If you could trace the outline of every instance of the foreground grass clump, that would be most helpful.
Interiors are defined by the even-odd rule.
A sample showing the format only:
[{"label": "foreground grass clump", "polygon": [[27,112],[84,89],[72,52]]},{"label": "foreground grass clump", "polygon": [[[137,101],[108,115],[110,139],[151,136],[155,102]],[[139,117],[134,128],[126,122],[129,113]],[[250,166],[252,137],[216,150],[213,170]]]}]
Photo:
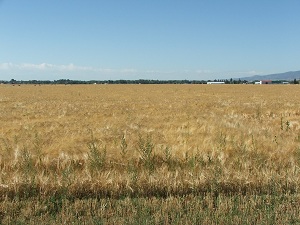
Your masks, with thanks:
[{"label": "foreground grass clump", "polygon": [[[232,223],[299,223],[298,211],[300,178],[300,112],[297,103],[300,90],[298,86],[280,86],[228,85],[220,86],[198,85],[91,85],[69,86],[14,86],[1,85],[0,90],[1,117],[0,150],[0,190],[2,223],[27,223],[35,221],[65,222],[109,223],[140,224],[143,220],[145,224]],[[101,212],[99,208],[102,202],[105,206]],[[120,208],[120,214],[114,210]],[[279,218],[283,211],[287,213]]]}]

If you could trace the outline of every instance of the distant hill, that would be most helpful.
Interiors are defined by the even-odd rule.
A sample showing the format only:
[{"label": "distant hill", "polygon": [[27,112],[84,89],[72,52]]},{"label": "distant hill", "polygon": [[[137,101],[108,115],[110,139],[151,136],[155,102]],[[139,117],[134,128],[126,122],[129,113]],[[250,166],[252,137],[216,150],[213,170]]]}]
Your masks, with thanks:
[{"label": "distant hill", "polygon": [[249,77],[245,77],[239,79],[243,80],[253,81],[256,80],[292,80],[296,79],[299,80],[300,78],[300,71],[292,71],[288,72],[275,74],[265,75],[256,75]]}]

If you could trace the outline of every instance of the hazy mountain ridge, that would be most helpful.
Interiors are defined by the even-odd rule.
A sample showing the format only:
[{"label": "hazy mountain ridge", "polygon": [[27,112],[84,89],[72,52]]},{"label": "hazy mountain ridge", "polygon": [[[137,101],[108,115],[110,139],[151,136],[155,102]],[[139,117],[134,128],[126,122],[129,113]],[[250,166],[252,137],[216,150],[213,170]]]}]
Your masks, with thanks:
[{"label": "hazy mountain ridge", "polygon": [[274,74],[264,75],[256,75],[249,77],[245,77],[239,79],[243,80],[253,81],[256,80],[292,80],[296,79],[299,80],[300,78],[300,71],[291,71],[287,72]]}]

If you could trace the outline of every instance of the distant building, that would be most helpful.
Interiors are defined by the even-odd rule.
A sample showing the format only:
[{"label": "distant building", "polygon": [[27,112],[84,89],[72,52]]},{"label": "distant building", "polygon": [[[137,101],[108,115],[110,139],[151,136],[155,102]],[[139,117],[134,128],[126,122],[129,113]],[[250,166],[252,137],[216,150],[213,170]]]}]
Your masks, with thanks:
[{"label": "distant building", "polygon": [[272,80],[263,80],[262,79],[261,84],[272,84]]},{"label": "distant building", "polygon": [[255,82],[255,84],[272,84],[272,80],[260,80],[262,81]]},{"label": "distant building", "polygon": [[207,84],[225,84],[225,82],[207,82]]}]

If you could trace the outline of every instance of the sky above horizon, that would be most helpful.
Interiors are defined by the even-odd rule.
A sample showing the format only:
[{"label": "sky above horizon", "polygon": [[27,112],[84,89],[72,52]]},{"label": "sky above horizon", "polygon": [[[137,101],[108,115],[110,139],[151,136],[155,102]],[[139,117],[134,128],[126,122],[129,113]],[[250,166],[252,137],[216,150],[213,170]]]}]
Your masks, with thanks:
[{"label": "sky above horizon", "polygon": [[53,0],[49,1],[35,0],[22,1],[18,0],[0,0],[0,80],[49,80],[64,79],[87,80],[146,79],[159,79],[166,80],[181,79],[200,80],[230,78],[235,78],[300,70],[300,28],[300,0],[254,0],[250,1],[236,0],[153,0],[149,1],[133,0],[113,0],[109,1],[97,0]]}]

